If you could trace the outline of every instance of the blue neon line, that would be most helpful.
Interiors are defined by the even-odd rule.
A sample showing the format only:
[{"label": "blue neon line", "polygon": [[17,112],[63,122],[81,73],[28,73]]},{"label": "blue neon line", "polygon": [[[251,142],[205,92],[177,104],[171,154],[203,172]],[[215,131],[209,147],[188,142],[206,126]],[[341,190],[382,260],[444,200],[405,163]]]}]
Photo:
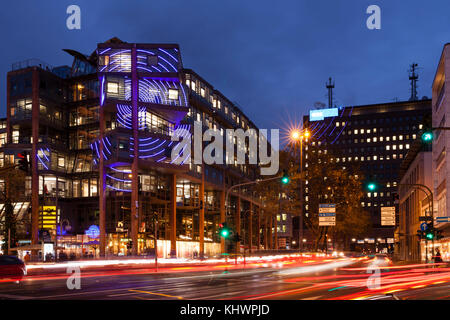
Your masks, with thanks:
[{"label": "blue neon line", "polygon": [[168,52],[160,48],[157,49],[165,53],[173,59],[178,63],[178,59],[177,59]]}]

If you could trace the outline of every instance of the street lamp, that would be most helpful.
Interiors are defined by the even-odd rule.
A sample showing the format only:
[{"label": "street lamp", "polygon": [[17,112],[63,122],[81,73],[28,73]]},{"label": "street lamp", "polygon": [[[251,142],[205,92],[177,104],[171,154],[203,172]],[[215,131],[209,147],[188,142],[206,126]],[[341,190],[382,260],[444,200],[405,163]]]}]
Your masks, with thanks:
[{"label": "street lamp", "polygon": [[[295,145],[298,141],[299,142],[300,148],[300,175],[302,172],[302,155],[303,143],[303,139],[308,139],[310,136],[310,132],[306,129],[302,130],[298,129],[292,129],[289,135],[290,137],[290,142]],[[301,178],[300,181],[300,203],[301,205],[299,217],[299,251],[302,251],[303,247],[302,239],[303,237],[303,186]]]}]

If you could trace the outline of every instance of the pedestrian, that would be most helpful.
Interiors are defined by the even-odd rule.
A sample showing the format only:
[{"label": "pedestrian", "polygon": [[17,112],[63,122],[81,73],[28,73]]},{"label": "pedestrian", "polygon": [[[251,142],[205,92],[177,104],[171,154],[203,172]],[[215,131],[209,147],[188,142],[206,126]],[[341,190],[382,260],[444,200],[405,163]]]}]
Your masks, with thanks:
[{"label": "pedestrian", "polygon": [[29,252],[28,251],[24,257],[24,260],[27,264],[29,262],[31,257],[30,256]]},{"label": "pedestrian", "polygon": [[443,262],[439,248],[436,248],[436,253],[434,262],[437,263],[441,263]]}]

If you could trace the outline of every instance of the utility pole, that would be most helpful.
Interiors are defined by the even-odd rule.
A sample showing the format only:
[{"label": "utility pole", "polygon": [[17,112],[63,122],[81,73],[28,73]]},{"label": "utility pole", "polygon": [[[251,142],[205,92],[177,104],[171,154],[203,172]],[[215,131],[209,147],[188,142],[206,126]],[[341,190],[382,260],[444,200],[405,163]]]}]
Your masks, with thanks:
[{"label": "utility pole", "polygon": [[328,107],[331,108],[332,108],[333,100],[333,90],[335,86],[334,82],[334,80],[332,84],[332,78],[330,77],[328,82],[326,83],[326,87],[328,90]]}]

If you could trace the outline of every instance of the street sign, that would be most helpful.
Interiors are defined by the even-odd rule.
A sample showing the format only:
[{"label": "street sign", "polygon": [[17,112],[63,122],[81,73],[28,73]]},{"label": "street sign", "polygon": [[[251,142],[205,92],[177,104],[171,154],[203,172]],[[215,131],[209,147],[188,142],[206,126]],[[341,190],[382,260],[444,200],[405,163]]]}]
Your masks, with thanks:
[{"label": "street sign", "polygon": [[381,225],[384,226],[395,226],[395,207],[381,207]]},{"label": "street sign", "polygon": [[439,217],[435,217],[435,221],[438,223],[446,223],[450,222],[450,216],[441,216]]},{"label": "street sign", "polygon": [[319,204],[319,226],[335,226],[336,224],[336,205],[334,204]]},{"label": "street sign", "polygon": [[426,230],[428,226],[429,225],[425,222],[424,222],[420,225],[420,229],[423,231],[427,231]]}]

